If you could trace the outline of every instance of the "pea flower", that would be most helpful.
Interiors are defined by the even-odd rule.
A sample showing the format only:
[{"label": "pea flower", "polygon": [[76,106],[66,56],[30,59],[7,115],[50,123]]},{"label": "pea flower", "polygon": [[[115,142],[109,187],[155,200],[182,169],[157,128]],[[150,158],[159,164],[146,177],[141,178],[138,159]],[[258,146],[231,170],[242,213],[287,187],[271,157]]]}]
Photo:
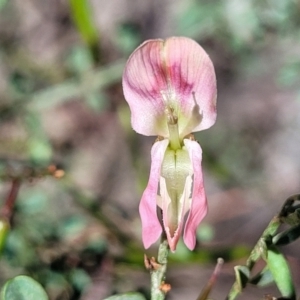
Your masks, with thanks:
[{"label": "pea flower", "polygon": [[[216,115],[216,79],[213,65],[209,57],[200,45],[188,38],[182,37],[172,37],[165,40],[148,40],[138,47],[129,58],[123,74],[123,89],[125,98],[129,105],[131,112],[131,123],[134,130],[143,135],[150,136],[154,135],[158,136],[151,150],[151,168],[148,184],[142,196],[139,208],[142,224],[142,235],[145,248],[150,247],[160,236],[164,229],[171,251],[174,252],[184,226],[183,240],[189,249],[194,249],[196,242],[196,230],[199,224],[207,213],[207,203],[204,188],[201,164],[202,158],[202,149],[191,133],[207,129],[215,123]],[[157,206],[161,208],[161,221],[158,213]],[[188,214],[184,225],[185,215]]]}]

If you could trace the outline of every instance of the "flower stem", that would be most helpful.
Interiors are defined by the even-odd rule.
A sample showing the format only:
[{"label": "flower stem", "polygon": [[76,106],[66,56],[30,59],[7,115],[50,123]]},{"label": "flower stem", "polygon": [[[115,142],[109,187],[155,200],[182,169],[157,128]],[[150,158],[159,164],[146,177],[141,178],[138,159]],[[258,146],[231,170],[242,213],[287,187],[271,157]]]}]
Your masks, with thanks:
[{"label": "flower stem", "polygon": [[166,239],[162,239],[158,252],[157,264],[158,265],[152,264],[153,267],[151,271],[151,300],[164,300],[165,298],[166,293],[170,288],[169,284],[165,284],[165,280],[166,274],[169,249],[168,243]]}]

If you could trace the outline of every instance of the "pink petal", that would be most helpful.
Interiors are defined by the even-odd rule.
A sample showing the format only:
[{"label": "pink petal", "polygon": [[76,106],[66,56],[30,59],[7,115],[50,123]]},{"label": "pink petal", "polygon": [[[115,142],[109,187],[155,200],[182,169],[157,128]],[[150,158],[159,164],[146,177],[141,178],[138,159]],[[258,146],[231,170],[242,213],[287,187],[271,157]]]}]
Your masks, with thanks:
[{"label": "pink petal", "polygon": [[198,226],[207,213],[207,204],[205,192],[203,182],[202,170],[201,166],[202,156],[202,151],[200,145],[195,141],[184,139],[184,143],[186,147],[193,165],[194,177],[194,183],[192,195],[192,199],[190,211],[185,225],[184,236],[184,241],[186,245],[190,250],[194,249],[196,242],[196,231]]},{"label": "pink petal", "polygon": [[[189,119],[183,119],[179,125],[179,129],[182,137],[189,133],[206,129],[210,127],[215,123],[216,117],[216,99],[217,95],[215,71],[211,60],[203,48],[193,40],[183,37],[174,37],[166,40],[164,47],[164,56],[166,60],[166,64],[171,83],[175,90],[175,92],[178,96],[179,105],[183,115]],[[194,106],[196,101],[197,107]]]},{"label": "pink petal", "polygon": [[161,91],[166,89],[167,83],[167,79],[164,72],[163,63],[161,55],[163,47],[163,40],[148,40],[136,49],[129,58],[124,71],[122,84],[125,98],[130,106],[131,114],[131,120],[133,129],[139,133],[145,135],[160,135],[166,137],[168,136],[167,122],[165,122],[165,114],[164,112],[165,106],[162,100]]},{"label": "pink petal", "polygon": [[156,142],[152,147],[151,152],[151,167],[149,181],[147,186],[144,192],[139,206],[139,210],[141,218],[142,224],[142,235],[144,246],[147,250],[153,243],[155,243],[160,236],[162,232],[162,228],[157,216],[157,204],[158,184],[160,176],[161,167],[165,152],[167,147],[170,141],[166,139],[161,141]]},{"label": "pink petal", "polygon": [[[182,37],[172,37],[165,41],[161,40],[149,40],[144,43],[132,54],[127,63],[123,76],[123,85],[124,95],[130,107],[132,115],[131,117],[132,127],[139,133],[146,135],[160,135],[168,138],[168,133],[165,109],[171,103],[178,117],[179,132],[182,137],[191,132],[206,129],[214,124],[216,116],[216,79],[213,64],[203,48],[194,41],[188,38]],[[166,103],[163,95],[168,98],[170,103]]]}]

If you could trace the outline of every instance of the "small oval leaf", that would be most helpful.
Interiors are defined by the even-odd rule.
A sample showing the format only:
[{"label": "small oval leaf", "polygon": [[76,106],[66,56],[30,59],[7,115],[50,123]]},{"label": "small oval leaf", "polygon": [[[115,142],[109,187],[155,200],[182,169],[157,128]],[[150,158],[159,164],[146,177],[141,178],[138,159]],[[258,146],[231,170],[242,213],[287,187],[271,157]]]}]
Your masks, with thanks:
[{"label": "small oval leaf", "polygon": [[271,245],[268,247],[267,258],[267,264],[277,286],[283,297],[287,297],[292,300],[292,299],[296,299],[295,293],[295,289],[293,283],[291,274],[288,263],[287,262],[283,254],[279,252],[277,248]]},{"label": "small oval leaf", "polygon": [[138,293],[132,293],[134,292],[130,293],[132,292],[124,294],[116,295],[103,299],[106,300],[145,300],[145,298],[142,294]]},{"label": "small oval leaf", "polygon": [[46,293],[40,284],[31,278],[24,275],[20,275],[6,282],[1,291],[1,295],[0,299],[3,300],[47,300],[49,299]]}]

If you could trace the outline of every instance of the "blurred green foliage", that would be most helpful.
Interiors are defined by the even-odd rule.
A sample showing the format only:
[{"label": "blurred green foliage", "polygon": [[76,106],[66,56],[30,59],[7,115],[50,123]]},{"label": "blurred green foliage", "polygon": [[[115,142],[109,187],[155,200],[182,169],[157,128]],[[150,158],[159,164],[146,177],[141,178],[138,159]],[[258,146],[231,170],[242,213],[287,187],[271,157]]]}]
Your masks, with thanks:
[{"label": "blurred green foliage", "polygon": [[4,7],[7,1],[8,0],[1,0],[0,3],[0,9],[1,11],[2,7]]},{"label": "blurred green foliage", "polygon": [[280,38],[288,36],[297,37],[299,34],[298,28],[299,24],[299,8],[296,0],[281,1],[271,0],[267,0],[259,1],[255,0],[245,1],[231,0],[219,1],[217,0],[211,1],[192,0],[185,3],[183,11],[178,15],[178,30],[180,34],[188,35],[192,37],[197,37],[201,39],[211,39],[228,47],[232,53],[239,53],[244,56],[246,50],[253,50],[269,42],[266,38],[270,35]]},{"label": "blurred green foliage", "polygon": [[99,34],[95,26],[95,22],[93,20],[94,17],[92,13],[92,9],[90,6],[89,1],[85,0],[70,0],[70,12],[78,31],[87,45],[90,49],[92,54],[94,54],[96,59],[98,56],[97,50],[99,50],[97,46],[99,42]]}]

